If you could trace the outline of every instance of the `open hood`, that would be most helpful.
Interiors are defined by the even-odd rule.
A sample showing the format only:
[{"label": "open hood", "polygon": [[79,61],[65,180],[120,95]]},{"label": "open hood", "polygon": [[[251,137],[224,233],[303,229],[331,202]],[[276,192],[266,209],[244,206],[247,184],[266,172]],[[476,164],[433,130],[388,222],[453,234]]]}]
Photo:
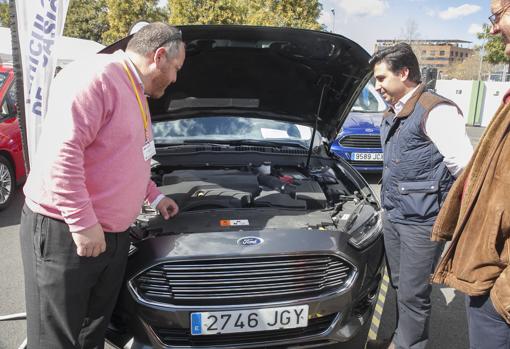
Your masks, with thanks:
[{"label": "open hood", "polygon": [[351,112],[346,120],[344,121],[343,126],[344,129],[351,128],[358,128],[356,129],[365,128],[370,128],[377,129],[380,127],[384,113],[382,112]]},{"label": "open hood", "polygon": [[[289,121],[313,127],[317,122],[317,128],[323,136],[333,139],[348,114],[353,103],[370,76],[369,54],[357,44],[343,36],[324,32],[288,28],[215,25],[180,26],[186,46],[186,61],[178,75],[177,82],[168,87],[163,98],[149,101],[153,121],[179,119],[189,117],[221,115],[241,115]],[[125,49],[129,36],[103,50],[105,54],[120,48]]]}]

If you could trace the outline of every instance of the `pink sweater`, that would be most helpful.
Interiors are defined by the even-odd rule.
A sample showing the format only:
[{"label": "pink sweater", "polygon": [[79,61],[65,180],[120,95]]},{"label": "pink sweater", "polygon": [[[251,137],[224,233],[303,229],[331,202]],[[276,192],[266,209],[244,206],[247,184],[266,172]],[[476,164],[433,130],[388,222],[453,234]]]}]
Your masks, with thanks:
[{"label": "pink sweater", "polygon": [[[97,55],[66,66],[53,82],[47,116],[43,125],[36,155],[24,189],[27,205],[35,212],[66,221],[72,233],[88,228],[99,222],[106,232],[121,232],[126,230],[135,219],[144,201],[153,202],[160,193],[150,178],[150,160],[145,161],[142,150],[145,140],[142,116],[131,84],[121,63],[129,59],[123,51],[110,55]],[[144,102],[142,85],[137,80],[136,73],[132,71],[133,77],[138,86],[140,96]],[[149,123],[149,135],[152,140],[151,126]]]}]

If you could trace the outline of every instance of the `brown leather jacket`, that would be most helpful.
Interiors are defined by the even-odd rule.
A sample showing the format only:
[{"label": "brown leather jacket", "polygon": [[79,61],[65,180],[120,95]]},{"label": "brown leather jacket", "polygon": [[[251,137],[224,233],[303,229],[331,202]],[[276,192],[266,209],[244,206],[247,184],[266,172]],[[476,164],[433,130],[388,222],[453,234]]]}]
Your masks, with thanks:
[{"label": "brown leather jacket", "polygon": [[486,294],[490,292],[490,296],[496,310],[510,325],[510,155],[510,103],[501,106],[485,132],[469,164],[451,189],[435,223],[432,234],[432,241],[451,240],[451,244],[439,264],[432,278],[433,282],[443,283],[472,296]]}]

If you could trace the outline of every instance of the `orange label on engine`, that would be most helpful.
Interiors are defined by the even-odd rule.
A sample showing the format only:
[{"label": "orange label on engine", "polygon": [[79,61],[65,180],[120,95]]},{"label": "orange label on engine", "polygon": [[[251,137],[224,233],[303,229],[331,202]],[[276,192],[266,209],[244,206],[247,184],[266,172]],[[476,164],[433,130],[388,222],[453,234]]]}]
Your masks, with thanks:
[{"label": "orange label on engine", "polygon": [[248,226],[250,225],[248,220],[246,219],[236,219],[234,220],[220,220],[220,226],[225,227],[246,226]]},{"label": "orange label on engine", "polygon": [[231,226],[231,221],[229,220],[220,220],[220,226],[224,227],[228,227]]}]

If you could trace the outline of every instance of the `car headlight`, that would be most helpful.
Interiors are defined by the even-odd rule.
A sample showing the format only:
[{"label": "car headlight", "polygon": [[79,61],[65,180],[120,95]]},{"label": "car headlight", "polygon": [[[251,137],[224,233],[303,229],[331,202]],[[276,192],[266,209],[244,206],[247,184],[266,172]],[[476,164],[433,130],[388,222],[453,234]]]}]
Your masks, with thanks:
[{"label": "car headlight", "polygon": [[351,236],[349,240],[349,244],[358,249],[364,249],[378,238],[382,233],[382,221],[381,212],[376,212],[372,217],[363,224],[356,229],[349,233]]},{"label": "car headlight", "polygon": [[130,243],[128,254],[128,258],[129,257],[134,254],[138,251],[138,248],[132,243]]}]

